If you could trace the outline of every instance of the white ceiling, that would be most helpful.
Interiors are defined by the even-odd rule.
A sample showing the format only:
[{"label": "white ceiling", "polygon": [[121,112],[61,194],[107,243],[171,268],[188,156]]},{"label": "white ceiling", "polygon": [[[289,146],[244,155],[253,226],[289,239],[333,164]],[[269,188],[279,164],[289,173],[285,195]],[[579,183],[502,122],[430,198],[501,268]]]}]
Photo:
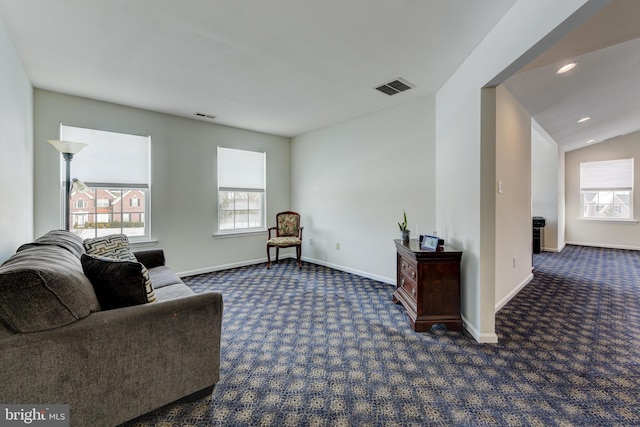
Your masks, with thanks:
[{"label": "white ceiling", "polygon": [[[571,151],[595,143],[640,130],[640,0],[615,0],[517,73],[505,82],[508,89],[523,105],[546,132],[557,141],[564,151]],[[556,69],[570,62],[577,62],[576,68],[566,74],[556,75]],[[583,117],[592,117],[584,123],[576,122]]]},{"label": "white ceiling", "polygon": [[[212,122],[279,135],[294,136],[432,94],[433,95],[517,0],[180,0],[119,0],[99,1],[77,0],[0,0],[0,13],[35,87],[192,118],[197,111],[218,117]],[[506,85],[537,121],[566,151],[582,147],[592,138],[597,142],[640,129],[640,0],[616,0],[508,80]],[[417,86],[408,91],[388,97],[372,88],[400,77]],[[572,72],[557,77],[554,70],[572,58],[579,64]],[[582,125],[575,122],[586,115],[593,118]]]},{"label": "white ceiling", "polygon": [[[0,13],[35,87],[177,115],[191,117],[197,112],[218,116],[213,122],[285,136],[293,136],[435,93],[462,62],[511,7],[516,0],[179,0],[117,0],[99,1],[77,0],[0,0]],[[390,97],[373,88],[402,76],[417,87]]]}]

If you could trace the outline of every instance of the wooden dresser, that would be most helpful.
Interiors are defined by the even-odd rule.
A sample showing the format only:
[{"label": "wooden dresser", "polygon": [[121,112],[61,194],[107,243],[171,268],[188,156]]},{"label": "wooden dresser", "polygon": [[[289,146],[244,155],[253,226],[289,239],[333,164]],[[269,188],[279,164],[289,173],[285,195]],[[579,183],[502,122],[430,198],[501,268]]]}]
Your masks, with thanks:
[{"label": "wooden dresser", "polygon": [[462,322],[460,312],[460,265],[462,252],[450,247],[445,247],[435,252],[421,250],[418,241],[414,240],[404,243],[400,240],[394,240],[397,251],[397,288],[393,296],[393,303],[401,303],[406,308],[411,325],[416,332],[428,332],[434,324],[441,323],[446,325],[449,330],[462,331]]}]

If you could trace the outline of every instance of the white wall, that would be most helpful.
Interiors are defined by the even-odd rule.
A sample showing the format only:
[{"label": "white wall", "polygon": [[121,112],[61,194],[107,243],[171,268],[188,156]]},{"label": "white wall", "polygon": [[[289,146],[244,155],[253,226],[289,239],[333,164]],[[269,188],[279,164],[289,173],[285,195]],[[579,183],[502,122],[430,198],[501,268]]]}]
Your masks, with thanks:
[{"label": "white wall", "polygon": [[[304,229],[303,257],[318,263],[357,273],[390,283],[396,283],[396,260],[394,240],[400,238],[398,223],[402,218],[403,208],[407,213],[409,226],[415,239],[418,223],[422,234],[433,232],[435,225],[434,98],[430,97],[371,114],[294,138],[292,144],[292,207],[301,212]],[[336,243],[340,243],[340,249],[336,251]]]},{"label": "white wall", "polygon": [[290,209],[290,139],[117,105],[35,89],[35,155],[36,169],[35,192],[35,231],[37,236],[60,226],[59,173],[59,153],[45,141],[58,138],[60,123],[103,130],[151,136],[151,233],[158,246],[164,248],[168,264],[179,273],[209,271],[213,269],[266,261],[266,233],[237,237],[215,238],[211,235],[216,231],[217,212],[216,151],[218,145],[267,152],[267,221],[275,222],[275,212]]},{"label": "white wall", "polygon": [[542,229],[543,235],[543,250],[557,252],[563,249],[560,245],[561,237],[564,233],[564,228],[560,227],[559,218],[559,182],[565,179],[559,175],[559,159],[565,155],[559,151],[557,142],[550,136],[533,119],[531,131],[531,158],[532,198],[531,202],[532,208],[532,216],[540,216],[546,218],[546,226]]},{"label": "white wall", "polygon": [[558,250],[560,251],[566,246],[566,155],[564,152],[560,152],[558,162],[558,240]]},{"label": "white wall", "polygon": [[501,85],[496,90],[496,179],[500,183],[501,191],[494,191],[496,203],[495,216],[496,231],[495,244],[496,251],[495,262],[495,303],[496,311],[504,305],[533,278],[532,273],[531,175],[531,117],[521,104]]},{"label": "white wall", "polygon": [[557,40],[603,7],[607,2],[579,0],[519,0],[436,94],[436,210],[437,226],[450,243],[464,251],[462,261],[462,314],[466,329],[480,342],[497,342],[495,331],[495,245],[489,241],[495,228],[494,196],[496,187],[494,166],[495,160],[495,143],[488,140],[495,133],[482,127],[491,122],[490,118],[483,118],[483,107],[482,87],[501,83]]},{"label": "white wall", "polygon": [[600,222],[580,220],[580,162],[610,160],[634,157],[634,187],[635,191],[633,205],[634,215],[636,219],[640,218],[640,198],[637,190],[640,186],[640,131],[630,134],[614,138],[604,142],[569,152],[565,153],[566,169],[566,242],[572,244],[631,249],[640,249],[640,225],[636,222]]},{"label": "white wall", "polygon": [[4,22],[0,18],[0,197],[2,209],[0,209],[0,264],[13,254],[19,245],[30,241],[34,238],[33,171],[33,89],[25,70],[8,34]]}]

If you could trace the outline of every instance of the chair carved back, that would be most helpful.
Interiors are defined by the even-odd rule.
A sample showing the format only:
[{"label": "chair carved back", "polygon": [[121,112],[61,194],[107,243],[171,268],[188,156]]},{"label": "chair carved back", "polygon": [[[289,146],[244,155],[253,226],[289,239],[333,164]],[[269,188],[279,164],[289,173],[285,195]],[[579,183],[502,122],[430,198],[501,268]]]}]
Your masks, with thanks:
[{"label": "chair carved back", "polygon": [[300,215],[295,212],[288,211],[286,212],[282,212],[277,214],[277,237],[290,237],[292,236],[299,237]]}]

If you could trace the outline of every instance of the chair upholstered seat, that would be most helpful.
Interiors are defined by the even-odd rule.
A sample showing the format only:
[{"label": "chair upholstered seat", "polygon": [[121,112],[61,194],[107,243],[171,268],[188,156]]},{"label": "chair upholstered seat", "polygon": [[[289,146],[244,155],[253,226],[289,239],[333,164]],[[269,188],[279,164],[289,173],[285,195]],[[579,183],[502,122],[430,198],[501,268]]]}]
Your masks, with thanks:
[{"label": "chair upholstered seat", "polygon": [[[277,226],[268,228],[269,237],[266,243],[267,255],[267,269],[270,269],[270,247],[276,247],[276,261],[278,261],[279,253],[279,248],[296,247],[296,256],[299,268],[302,266],[301,261],[302,232],[303,228],[300,225],[300,216],[297,212],[289,211],[277,213],[276,219]],[[276,231],[276,236],[272,238],[272,231]]]},{"label": "chair upholstered seat", "polygon": [[295,237],[276,237],[269,239],[267,242],[268,245],[272,246],[289,247],[295,245],[301,244],[302,241],[299,238]]}]

